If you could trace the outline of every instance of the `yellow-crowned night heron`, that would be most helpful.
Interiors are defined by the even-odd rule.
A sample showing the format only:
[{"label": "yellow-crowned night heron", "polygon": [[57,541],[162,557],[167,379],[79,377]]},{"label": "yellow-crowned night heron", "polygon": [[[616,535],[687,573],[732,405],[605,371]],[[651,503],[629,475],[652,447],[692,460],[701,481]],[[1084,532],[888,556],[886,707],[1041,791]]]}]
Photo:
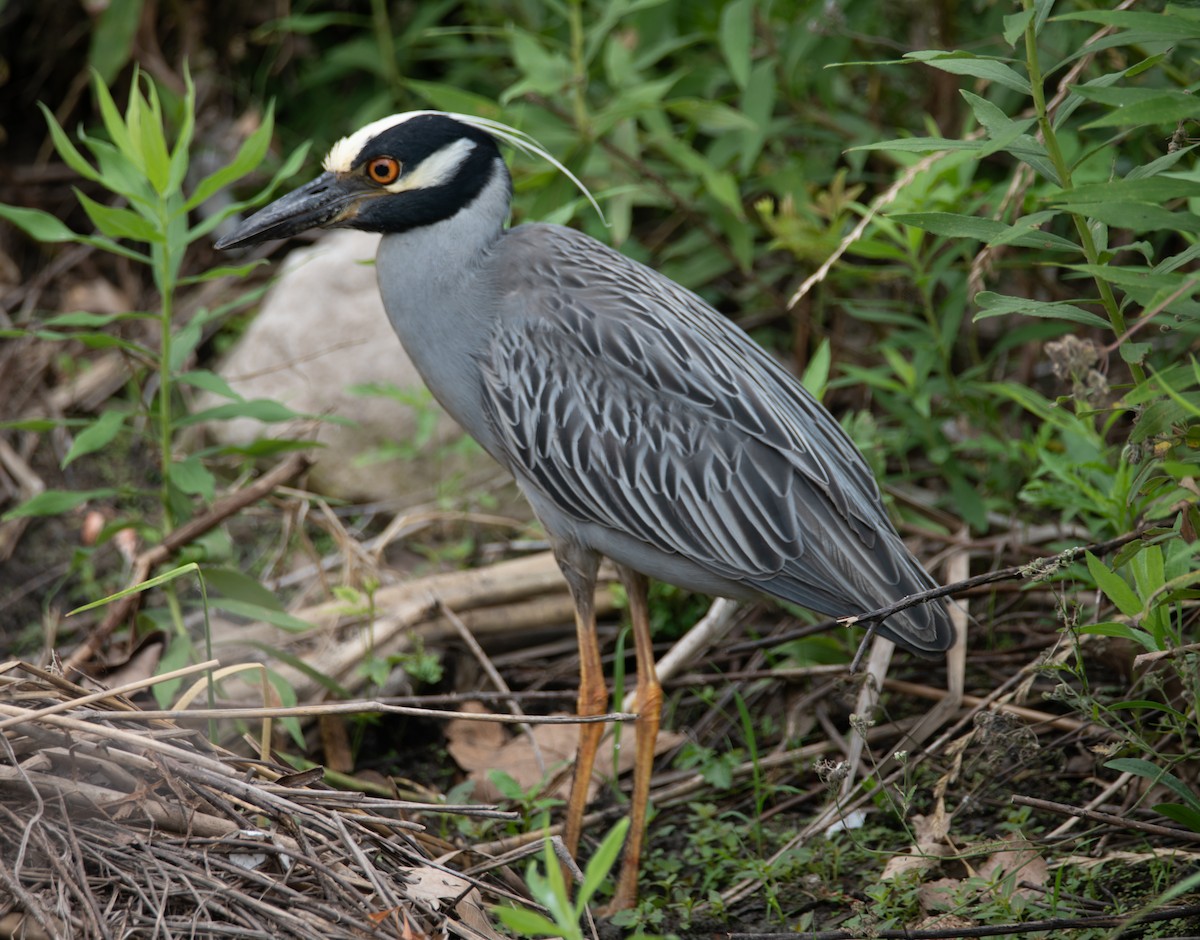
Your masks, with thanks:
[{"label": "yellow-crowned night heron", "polygon": [[[348,227],[383,233],[376,269],[384,304],[395,331],[436,399],[498,462],[511,471],[544,526],[575,601],[581,661],[579,713],[601,714],[608,699],[595,632],[594,588],[600,556],[614,560],[627,589],[636,644],[638,719],[631,828],[614,908],[633,904],[661,695],[655,673],[646,607],[646,576],[710,594],[741,598],[768,595],[835,616],[869,611],[934,585],[889,522],[870,470],[838,423],[769,355],[695,294],[578,231],[545,223],[505,229],[512,184],[496,138],[534,150],[513,130],[478,118],[419,111],[379,120],[334,145],[319,177],[255,214],[216,247],[244,247],[316,227]],[[952,645],[952,627],[942,604],[905,609],[877,627],[878,633],[919,654],[937,654]],[[583,725],[563,839],[576,852],[600,725]]]}]

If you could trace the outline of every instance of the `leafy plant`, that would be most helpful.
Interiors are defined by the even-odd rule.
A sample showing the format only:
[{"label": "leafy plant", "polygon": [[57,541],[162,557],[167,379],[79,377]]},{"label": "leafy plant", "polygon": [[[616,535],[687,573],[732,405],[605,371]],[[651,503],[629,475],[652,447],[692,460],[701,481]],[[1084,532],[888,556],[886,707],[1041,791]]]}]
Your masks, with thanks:
[{"label": "leafy plant", "polygon": [[[122,528],[133,525],[149,540],[157,541],[216,497],[216,480],[207,460],[235,451],[214,449],[182,454],[177,441],[186,429],[203,421],[245,417],[277,422],[298,416],[275,401],[243,399],[213,372],[188,367],[206,325],[254,299],[250,292],[227,304],[199,312],[184,324],[176,322],[175,301],[181,289],[223,277],[246,274],[255,263],[183,275],[183,263],[191,243],[206,237],[227,217],[266,197],[303,162],[303,148],[282,164],[269,185],[252,200],[227,204],[192,224],[191,217],[213,194],[257,169],[267,153],[273,125],[269,109],[261,126],[246,140],[231,163],[186,189],[195,122],[195,89],[189,72],[184,72],[186,92],[172,120],[155,84],[135,69],[123,114],[99,72],[93,75],[93,88],[103,120],[104,137],[80,130],[79,138],[90,158],[74,144],[46,106],[42,107],[56,151],[66,164],[108,199],[101,201],[76,188],[76,195],[96,234],[77,233],[45,210],[0,205],[0,216],[42,242],[84,244],[147,267],[157,293],[157,310],[105,314],[83,311],[48,317],[27,330],[7,330],[5,336],[34,336],[44,341],[78,343],[89,348],[117,348],[132,367],[135,394],[109,404],[96,418],[59,422],[75,433],[61,466],[115,446],[147,448],[155,463],[156,492],[123,480],[118,486],[84,490],[46,490],[7,512],[4,518],[58,514],[93,500],[113,500],[125,514],[105,527],[98,540],[101,545]],[[186,554],[215,564],[209,583],[225,595],[209,599],[216,606],[278,622],[286,617],[271,594],[237,570],[219,567],[231,548],[218,537],[193,543]],[[177,642],[163,665],[174,666],[190,649],[177,603],[171,602],[165,614],[175,628]],[[213,393],[229,401],[201,412],[189,413],[179,393],[184,387]],[[125,337],[122,326],[154,325],[157,344]],[[157,512],[144,516],[139,510],[148,496],[156,500]],[[293,446],[285,442],[251,449],[258,453]],[[6,427],[34,428],[25,422],[9,421]],[[156,692],[168,696],[172,690],[156,686]]]},{"label": "leafy plant", "polygon": [[531,861],[525,877],[532,896],[548,910],[550,918],[526,908],[498,907],[494,910],[506,927],[523,937],[551,936],[572,940],[585,940],[580,922],[589,902],[608,876],[616,861],[629,825],[629,819],[622,819],[607,834],[586,866],[583,879],[572,902],[561,867],[547,838],[543,858],[543,872]]},{"label": "leafy plant", "polygon": [[1181,801],[1155,804],[1152,809],[1194,832],[1200,833],[1200,797],[1175,775],[1146,760],[1127,758],[1120,758],[1106,762],[1105,766],[1115,771],[1134,774],[1147,780],[1151,786],[1161,784],[1171,791]]}]

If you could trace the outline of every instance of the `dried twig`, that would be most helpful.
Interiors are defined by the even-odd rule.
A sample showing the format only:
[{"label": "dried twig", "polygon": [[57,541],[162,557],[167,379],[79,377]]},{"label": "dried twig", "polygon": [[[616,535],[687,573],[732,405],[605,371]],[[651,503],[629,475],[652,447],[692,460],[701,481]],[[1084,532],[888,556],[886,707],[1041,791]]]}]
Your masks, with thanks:
[{"label": "dried twig", "polygon": [[[49,938],[154,934],[163,936],[226,935],[233,924],[238,935],[333,940],[396,937],[392,921],[408,923],[409,936],[454,936],[493,940],[479,891],[492,891],[489,882],[456,875],[427,857],[415,839],[422,825],[407,818],[413,812],[456,810],[320,789],[319,776],[301,779],[287,769],[240,758],[161,718],[148,718],[146,727],[128,727],[140,714],[110,692],[93,693],[27,664],[0,664],[0,714],[10,719],[0,731],[0,888],[9,900],[0,929]],[[413,877],[427,868],[440,880],[424,883]],[[81,721],[76,708],[80,702],[90,705]],[[512,897],[510,890],[497,886],[496,897]],[[499,819],[515,816],[490,810]]]},{"label": "dried twig", "polygon": [[1015,805],[1022,805],[1061,815],[1067,815],[1086,819],[1125,829],[1129,829],[1188,842],[1200,843],[1200,832],[1148,823],[1117,815],[1057,802],[1016,794],[1011,799]]}]

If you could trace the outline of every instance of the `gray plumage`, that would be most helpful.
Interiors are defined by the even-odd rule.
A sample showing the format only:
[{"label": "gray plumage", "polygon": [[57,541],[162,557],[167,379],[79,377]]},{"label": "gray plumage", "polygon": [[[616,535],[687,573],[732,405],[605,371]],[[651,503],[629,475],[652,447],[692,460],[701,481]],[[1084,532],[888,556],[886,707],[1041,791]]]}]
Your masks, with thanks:
[{"label": "gray plumage", "polygon": [[[563,559],[597,552],[644,574],[699,591],[742,598],[767,594],[835,617],[865,612],[935,585],[896,535],[867,466],[841,427],[799,383],[741,331],[696,295],[576,230],[530,223],[504,230],[511,195],[507,167],[474,128],[459,126],[472,142],[458,166],[439,156],[434,192],[446,201],[445,213],[432,221],[391,220],[386,211],[403,211],[404,192],[371,201],[363,211],[305,224],[341,224],[384,231],[377,261],[382,298],[395,330],[433,394],[466,431],[513,474]],[[456,132],[405,116],[388,126],[344,140],[329,156],[337,165],[313,183],[253,217],[223,247],[282,234],[280,207],[300,194],[328,200],[324,190],[384,150],[376,142],[385,138],[390,153],[428,131],[430,156],[444,155]],[[953,629],[939,601],[895,614],[877,630],[915,652],[937,653],[951,645]]]}]

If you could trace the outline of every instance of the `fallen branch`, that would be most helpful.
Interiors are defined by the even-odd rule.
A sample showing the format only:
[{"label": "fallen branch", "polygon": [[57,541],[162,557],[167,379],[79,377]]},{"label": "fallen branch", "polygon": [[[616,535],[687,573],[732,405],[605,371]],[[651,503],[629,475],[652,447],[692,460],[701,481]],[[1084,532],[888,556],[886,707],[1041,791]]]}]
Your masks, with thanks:
[{"label": "fallen branch", "polygon": [[1200,843],[1200,832],[1142,822],[1117,815],[1021,795],[1012,795],[1011,802],[1015,805],[1023,805],[1061,815],[1067,815],[1086,819],[1125,829],[1131,829],[1150,834],[1177,839],[1183,841]]},{"label": "fallen branch", "polygon": [[[990,703],[982,697],[963,694],[960,704],[973,708],[983,706],[990,710],[1010,714],[1024,722],[1032,724],[1038,724],[1068,732],[1076,732],[1091,727],[1091,723],[1066,716],[1053,714],[1022,706],[1004,703]],[[885,688],[916,697],[937,701],[943,701],[948,694],[945,690],[922,684],[890,678],[884,679],[883,684]]]},{"label": "fallen branch", "polygon": [[[574,607],[559,568],[549,551],[479,568],[439,573],[377,589],[368,605],[353,607],[338,599],[291,612],[316,628],[296,634],[270,624],[213,625],[214,648],[224,661],[261,657],[261,650],[281,651],[313,667],[306,671],[284,660],[273,667],[304,702],[324,692],[316,673],[337,683],[348,694],[363,694],[367,679],[360,665],[370,657],[387,657],[409,651],[418,643],[429,645],[460,641],[458,629],[441,611],[450,608],[482,644],[507,636],[526,639],[532,630],[573,623]],[[597,592],[597,613],[602,615],[614,610],[613,595],[605,587]]]}]

